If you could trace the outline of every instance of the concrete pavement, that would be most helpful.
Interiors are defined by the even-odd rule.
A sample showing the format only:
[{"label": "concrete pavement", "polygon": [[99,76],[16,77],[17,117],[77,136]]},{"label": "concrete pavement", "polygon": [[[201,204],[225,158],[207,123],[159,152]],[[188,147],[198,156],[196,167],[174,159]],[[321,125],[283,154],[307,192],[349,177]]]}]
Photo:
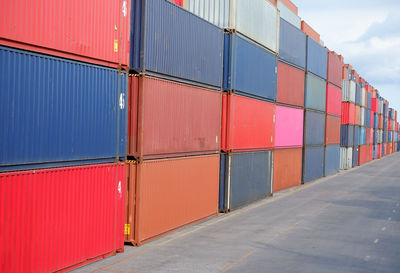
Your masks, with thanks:
[{"label": "concrete pavement", "polygon": [[386,272],[396,273],[400,272],[400,152],[357,168],[283,192],[244,208],[182,229],[138,248],[126,246],[124,253],[102,260],[79,269],[73,272],[130,272],[134,273],[143,272],[294,272],[335,272]]}]

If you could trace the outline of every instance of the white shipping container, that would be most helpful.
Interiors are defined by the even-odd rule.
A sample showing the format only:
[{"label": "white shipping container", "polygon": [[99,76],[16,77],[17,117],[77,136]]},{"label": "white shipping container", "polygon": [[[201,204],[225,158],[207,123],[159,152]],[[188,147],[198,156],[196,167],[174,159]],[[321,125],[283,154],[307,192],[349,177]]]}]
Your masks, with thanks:
[{"label": "white shipping container", "polygon": [[379,99],[378,108],[378,112],[379,114],[383,114],[383,104],[384,104],[382,99]]},{"label": "white shipping container", "polygon": [[364,126],[365,118],[365,111],[363,107],[361,107],[360,110],[360,122],[361,126]]},{"label": "white shipping container", "polygon": [[380,145],[383,141],[383,130],[378,130],[378,142]]},{"label": "white shipping container", "polygon": [[365,91],[366,93],[365,87],[362,87],[361,90],[361,105],[362,107],[366,107],[366,106]]},{"label": "white shipping container", "polygon": [[280,13],[280,17],[286,21],[290,23],[299,29],[301,29],[301,18],[298,16],[284,4],[280,1],[278,0],[277,6]]},{"label": "white shipping container", "polygon": [[340,169],[344,170],[351,169],[352,167],[353,149],[352,147],[340,147]]},{"label": "white shipping container", "polygon": [[222,28],[235,30],[245,36],[274,52],[278,52],[278,34],[279,28],[278,19],[279,21],[278,9],[267,0],[187,0],[185,7],[191,12],[200,17]]},{"label": "white shipping container", "polygon": [[356,84],[355,81],[349,80],[343,80],[342,97],[342,101],[344,102],[348,102],[355,103],[356,88]]}]

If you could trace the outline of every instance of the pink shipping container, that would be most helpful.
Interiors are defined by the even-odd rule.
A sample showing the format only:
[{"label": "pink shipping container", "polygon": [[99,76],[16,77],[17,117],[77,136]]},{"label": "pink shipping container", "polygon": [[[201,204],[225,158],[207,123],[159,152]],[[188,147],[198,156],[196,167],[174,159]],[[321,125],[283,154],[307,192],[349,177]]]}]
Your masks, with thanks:
[{"label": "pink shipping container", "polygon": [[301,147],[303,143],[303,110],[301,109],[280,106],[276,106],[276,111],[275,134],[275,147],[278,148]]},{"label": "pink shipping container", "polygon": [[327,84],[327,88],[326,105],[326,112],[331,115],[340,116],[341,116],[341,108],[342,90],[333,85],[329,84]]},{"label": "pink shipping container", "polygon": [[41,272],[66,271],[113,254],[117,251],[123,251],[124,245],[124,234],[126,170],[126,165],[108,164],[100,164],[75,167],[60,168],[4,173],[0,173],[0,272]]},{"label": "pink shipping container", "polygon": [[113,67],[125,66],[129,65],[130,33],[130,14],[131,0],[105,1],[88,0],[84,1],[76,0],[61,1],[47,0],[16,0],[8,1],[0,1],[0,9],[2,13],[2,18],[0,26],[0,44],[23,49],[75,60]]}]

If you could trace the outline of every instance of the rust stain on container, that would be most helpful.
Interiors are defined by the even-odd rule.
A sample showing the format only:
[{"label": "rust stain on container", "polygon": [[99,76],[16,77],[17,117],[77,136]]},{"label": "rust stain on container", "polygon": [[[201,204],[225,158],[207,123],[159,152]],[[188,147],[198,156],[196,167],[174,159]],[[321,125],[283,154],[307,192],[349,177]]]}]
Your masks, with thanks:
[{"label": "rust stain on container", "polygon": [[275,192],[296,186],[301,184],[302,166],[302,148],[298,148],[294,149],[281,149],[275,150],[274,154],[274,158],[273,185],[273,192]]}]

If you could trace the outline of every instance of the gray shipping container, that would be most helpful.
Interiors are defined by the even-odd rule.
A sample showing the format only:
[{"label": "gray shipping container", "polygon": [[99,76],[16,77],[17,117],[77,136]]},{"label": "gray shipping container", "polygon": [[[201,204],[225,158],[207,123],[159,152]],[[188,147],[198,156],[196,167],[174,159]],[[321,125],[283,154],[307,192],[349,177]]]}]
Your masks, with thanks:
[{"label": "gray shipping container", "polygon": [[338,145],[330,145],[325,147],[325,158],[324,163],[325,161],[324,168],[324,176],[327,176],[332,175],[338,172],[339,171],[340,159],[340,146]]},{"label": "gray shipping container", "polygon": [[325,113],[323,113],[311,110],[305,110],[304,121],[304,142],[305,146],[313,146],[324,145],[325,137]]},{"label": "gray shipping container", "polygon": [[305,88],[305,96],[304,94],[305,100],[305,108],[310,109],[312,109],[324,112],[326,111],[326,81],[310,73],[306,73]]},{"label": "gray shipping container", "polygon": [[314,147],[305,147],[303,153],[303,182],[308,182],[323,177],[324,173],[324,146],[318,146]]}]

